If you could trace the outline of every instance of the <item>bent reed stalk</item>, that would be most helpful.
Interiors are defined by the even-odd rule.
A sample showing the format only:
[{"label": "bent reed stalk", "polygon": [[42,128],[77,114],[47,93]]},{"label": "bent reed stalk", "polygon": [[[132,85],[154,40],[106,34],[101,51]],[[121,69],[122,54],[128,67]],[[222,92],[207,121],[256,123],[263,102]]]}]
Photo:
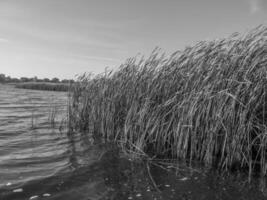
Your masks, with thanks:
[{"label": "bent reed stalk", "polygon": [[236,166],[248,170],[250,175],[255,171],[265,175],[267,171],[266,149],[267,139],[267,98],[266,94],[267,86],[267,27],[260,26],[243,35],[236,33],[227,38],[213,41],[202,41],[193,46],[177,52],[168,57],[161,53],[158,49],[154,50],[148,59],[130,58],[117,71],[104,73],[96,76],[83,74],[73,88],[69,111],[69,125],[72,130],[81,131],[110,140],[122,141],[125,148],[132,152],[145,153],[150,156],[196,160],[203,162],[208,166],[215,166],[224,171]]}]

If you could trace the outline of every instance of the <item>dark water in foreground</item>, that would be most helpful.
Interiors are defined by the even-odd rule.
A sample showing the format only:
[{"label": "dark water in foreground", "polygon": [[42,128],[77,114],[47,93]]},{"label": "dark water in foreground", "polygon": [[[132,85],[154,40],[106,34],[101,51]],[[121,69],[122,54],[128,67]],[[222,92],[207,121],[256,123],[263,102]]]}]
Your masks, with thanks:
[{"label": "dark water in foreground", "polygon": [[[87,200],[106,199],[122,200],[129,199],[146,199],[150,200],[169,199],[210,199],[267,199],[267,193],[253,186],[248,186],[246,179],[231,177],[223,177],[204,169],[191,169],[182,164],[178,166],[180,170],[175,170],[171,167],[163,168],[156,163],[148,165],[142,162],[132,161],[126,157],[112,144],[97,143],[87,136],[80,134],[68,134],[64,128],[59,131],[59,127],[64,127],[62,120],[66,115],[67,94],[60,92],[35,91],[31,90],[16,89],[11,86],[0,85],[0,200],[33,199]],[[51,117],[54,113],[56,120],[51,122]]]}]

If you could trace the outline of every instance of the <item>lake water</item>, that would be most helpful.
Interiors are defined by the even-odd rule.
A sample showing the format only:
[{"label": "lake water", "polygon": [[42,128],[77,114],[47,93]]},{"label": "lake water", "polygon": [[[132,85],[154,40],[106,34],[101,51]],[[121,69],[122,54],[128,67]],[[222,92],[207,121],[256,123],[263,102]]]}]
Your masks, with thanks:
[{"label": "lake water", "polygon": [[17,89],[12,86],[0,85],[0,200],[33,199],[84,200],[111,199],[117,200],[138,199],[158,200],[162,199],[200,199],[267,199],[267,192],[263,185],[261,189],[247,183],[247,179],[240,176],[223,176],[204,168],[191,168],[182,163],[171,166],[159,162],[149,163],[133,161],[127,157],[113,144],[96,142],[86,134],[68,133],[65,127],[67,112],[67,94],[63,92],[40,91]]}]

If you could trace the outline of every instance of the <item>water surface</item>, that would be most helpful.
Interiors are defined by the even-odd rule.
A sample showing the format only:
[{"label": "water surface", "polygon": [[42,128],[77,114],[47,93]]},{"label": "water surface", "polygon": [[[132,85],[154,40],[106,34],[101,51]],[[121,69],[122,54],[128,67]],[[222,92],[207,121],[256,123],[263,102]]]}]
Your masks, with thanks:
[{"label": "water surface", "polygon": [[150,200],[171,199],[267,199],[266,190],[261,190],[253,185],[248,185],[247,180],[241,177],[233,176],[226,177],[204,168],[191,168],[184,164],[178,163],[174,166],[163,164],[159,162],[149,163],[138,161],[134,161],[127,157],[113,144],[96,142],[86,134],[78,133],[68,133],[64,125],[67,114],[67,92],[54,92],[17,89],[12,86],[0,85],[0,200],[33,199],[84,200],[107,199],[121,200],[130,199],[146,199]]}]

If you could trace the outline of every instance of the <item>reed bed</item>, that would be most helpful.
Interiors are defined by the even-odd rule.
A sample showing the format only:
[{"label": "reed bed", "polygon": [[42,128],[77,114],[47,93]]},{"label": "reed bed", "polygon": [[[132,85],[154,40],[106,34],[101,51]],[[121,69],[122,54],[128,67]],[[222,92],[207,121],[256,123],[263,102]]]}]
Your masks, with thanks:
[{"label": "reed bed", "polygon": [[15,85],[16,88],[26,89],[39,90],[56,91],[69,91],[70,86],[69,84],[61,83],[56,83],[40,82],[27,82],[25,83],[20,83]]},{"label": "reed bed", "polygon": [[248,170],[250,177],[253,171],[266,176],[267,168],[266,152],[267,136],[266,126],[267,116],[267,98],[266,94],[267,86],[267,27],[260,26],[244,34],[235,33],[227,38],[210,41],[202,41],[191,47],[187,47],[182,51],[178,51],[170,56],[166,56],[157,49],[146,59],[129,58],[117,71],[106,72],[96,76],[83,74],[74,87],[69,108],[69,125],[72,130],[81,131],[110,140],[119,141],[129,152],[152,157],[185,159],[191,161],[195,160],[203,162],[206,166],[214,166],[222,170],[228,170],[236,167]]}]

